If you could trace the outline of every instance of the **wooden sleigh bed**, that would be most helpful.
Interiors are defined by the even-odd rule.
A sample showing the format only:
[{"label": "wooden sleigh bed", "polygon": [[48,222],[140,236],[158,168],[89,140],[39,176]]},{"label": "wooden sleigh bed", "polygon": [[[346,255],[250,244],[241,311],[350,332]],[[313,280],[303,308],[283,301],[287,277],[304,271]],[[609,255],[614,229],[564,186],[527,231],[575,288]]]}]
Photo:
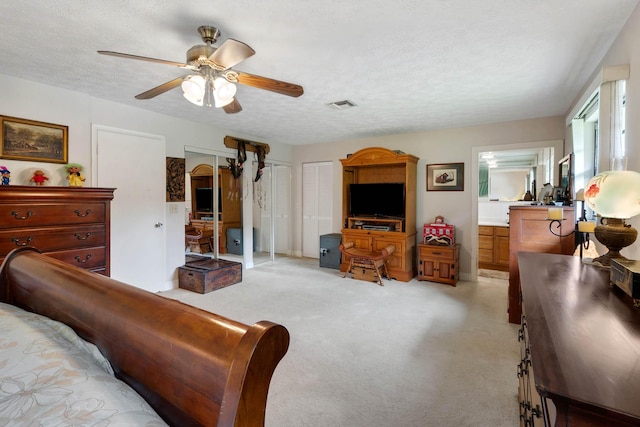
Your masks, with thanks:
[{"label": "wooden sleigh bed", "polygon": [[[35,249],[26,247],[15,250],[7,256],[0,269],[0,303],[13,311],[17,307],[29,315],[34,313],[67,325],[82,339],[94,344],[107,361],[116,377],[138,393],[165,423],[175,426],[263,426],[269,385],[275,368],[287,351],[289,343],[289,333],[283,326],[263,320],[251,326],[183,304],[81,269],[41,254]],[[0,369],[9,356],[5,353],[10,345],[0,342]],[[35,408],[23,406],[14,412],[23,416]],[[0,314],[0,320],[7,322],[8,317]],[[61,388],[75,392],[74,387]],[[2,373],[0,382],[8,378]],[[160,425],[152,422],[145,425]]]}]

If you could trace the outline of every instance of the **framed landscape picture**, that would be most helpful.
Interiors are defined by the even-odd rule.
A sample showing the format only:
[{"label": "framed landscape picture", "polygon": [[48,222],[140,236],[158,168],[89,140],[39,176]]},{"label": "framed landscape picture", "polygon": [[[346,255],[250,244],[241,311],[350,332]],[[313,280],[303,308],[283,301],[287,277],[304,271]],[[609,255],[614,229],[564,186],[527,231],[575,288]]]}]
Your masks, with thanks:
[{"label": "framed landscape picture", "polygon": [[55,163],[68,163],[68,126],[47,123],[6,116],[0,116],[0,158],[15,160],[31,161]]},{"label": "framed landscape picture", "polygon": [[464,163],[449,163],[447,164],[427,164],[427,191],[464,191]]}]

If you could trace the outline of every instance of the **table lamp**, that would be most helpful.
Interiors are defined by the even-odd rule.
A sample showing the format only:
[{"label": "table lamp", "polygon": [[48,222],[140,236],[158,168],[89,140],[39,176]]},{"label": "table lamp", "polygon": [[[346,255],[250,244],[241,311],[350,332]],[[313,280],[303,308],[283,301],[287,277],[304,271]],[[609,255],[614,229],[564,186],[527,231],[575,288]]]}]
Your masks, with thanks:
[{"label": "table lamp", "polygon": [[612,258],[627,259],[619,253],[624,248],[632,244],[637,238],[637,230],[624,221],[640,214],[640,173],[633,171],[607,171],[599,174],[590,179],[584,188],[584,198],[588,206],[601,217],[600,224],[595,227],[595,236],[598,241],[608,248],[608,252],[592,261],[605,266],[610,266]]}]

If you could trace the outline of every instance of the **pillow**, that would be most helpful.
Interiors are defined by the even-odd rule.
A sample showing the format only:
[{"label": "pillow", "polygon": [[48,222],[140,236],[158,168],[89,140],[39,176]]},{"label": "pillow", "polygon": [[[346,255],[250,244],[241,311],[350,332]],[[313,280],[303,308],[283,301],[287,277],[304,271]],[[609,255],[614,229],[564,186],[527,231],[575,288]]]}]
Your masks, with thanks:
[{"label": "pillow", "polygon": [[0,414],[0,425],[23,426],[39,425],[110,426],[166,426],[166,424],[140,396],[129,386],[115,377],[108,361],[94,345],[79,338],[72,329],[61,323],[7,304],[0,303]]}]

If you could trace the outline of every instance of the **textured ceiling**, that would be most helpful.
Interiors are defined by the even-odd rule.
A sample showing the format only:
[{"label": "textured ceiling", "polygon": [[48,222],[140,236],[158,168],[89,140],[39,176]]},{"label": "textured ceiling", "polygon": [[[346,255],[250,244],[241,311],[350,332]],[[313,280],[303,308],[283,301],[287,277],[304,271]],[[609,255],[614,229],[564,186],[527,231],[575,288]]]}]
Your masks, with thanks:
[{"label": "textured ceiling", "polygon": [[[266,142],[282,142],[295,145],[559,115],[564,114],[624,24],[639,0],[396,0],[303,1],[283,0],[169,1],[135,0],[19,0],[0,3],[0,73],[86,93],[93,96],[207,124]],[[185,74],[185,70],[167,65],[97,55],[96,50],[110,50],[180,62],[184,62],[187,48],[202,43],[196,27],[203,25],[217,26],[222,33],[216,45],[229,38],[239,39],[254,48],[257,54],[238,65],[234,69],[303,85],[305,93],[297,99],[241,85],[236,96],[244,111],[229,116],[220,109],[193,106],[183,98],[179,88],[148,100],[135,100],[134,95]],[[347,99],[358,107],[335,111],[326,104]]]}]

